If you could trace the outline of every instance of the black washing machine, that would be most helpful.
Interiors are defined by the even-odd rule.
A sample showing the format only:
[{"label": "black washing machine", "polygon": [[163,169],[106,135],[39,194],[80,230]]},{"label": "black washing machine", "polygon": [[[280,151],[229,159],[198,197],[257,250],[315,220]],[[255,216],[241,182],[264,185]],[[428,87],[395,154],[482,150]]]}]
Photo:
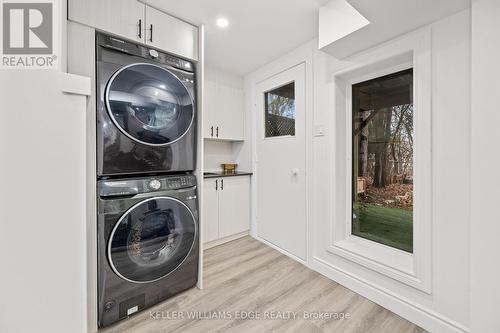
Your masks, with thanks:
[{"label": "black washing machine", "polygon": [[195,65],[191,62],[151,48],[100,33],[96,33],[96,62],[97,146],[97,173],[98,177],[107,176],[177,172],[188,172],[195,169],[196,151],[196,88]]},{"label": "black washing machine", "polygon": [[199,255],[198,237],[198,212],[196,178],[192,175],[135,178],[120,180],[102,180],[98,182],[98,327],[105,327],[166,299],[197,284]]}]

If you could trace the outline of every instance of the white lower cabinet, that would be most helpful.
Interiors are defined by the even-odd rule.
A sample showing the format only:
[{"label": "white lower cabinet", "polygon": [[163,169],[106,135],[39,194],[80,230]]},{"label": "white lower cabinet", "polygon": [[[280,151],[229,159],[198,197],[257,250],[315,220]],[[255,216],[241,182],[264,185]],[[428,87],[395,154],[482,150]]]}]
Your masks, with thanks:
[{"label": "white lower cabinet", "polygon": [[234,177],[212,178],[205,179],[204,185],[203,206],[203,240],[205,244],[222,242],[231,240],[231,236],[235,236],[243,233],[249,230],[250,224],[250,176],[236,176]]},{"label": "white lower cabinet", "polygon": [[250,176],[239,176],[237,177],[227,177],[221,179],[221,188],[219,192],[219,237],[223,238],[249,230],[250,206]]},{"label": "white lower cabinet", "polygon": [[218,179],[214,178],[210,178],[204,180],[203,203],[203,239],[204,243],[212,242],[219,238],[219,210]]}]

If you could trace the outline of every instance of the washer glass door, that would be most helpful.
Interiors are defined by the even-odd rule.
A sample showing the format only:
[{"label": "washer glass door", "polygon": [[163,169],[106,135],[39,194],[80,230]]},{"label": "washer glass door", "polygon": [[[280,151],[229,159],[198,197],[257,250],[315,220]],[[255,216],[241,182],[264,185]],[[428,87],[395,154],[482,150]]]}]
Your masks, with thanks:
[{"label": "washer glass door", "polygon": [[149,145],[159,146],[170,144],[178,140],[189,130],[194,118],[194,104],[190,93],[181,81],[171,72],[166,68],[154,64],[144,63],[137,63],[122,68],[113,74],[106,87],[105,94],[105,100],[108,113],[115,125],[127,136],[134,141]]},{"label": "washer glass door", "polygon": [[108,244],[108,260],[115,273],[126,280],[139,283],[151,282],[162,278],[174,271],[182,264],[192,250],[196,236],[196,224],[194,216],[188,207],[177,199],[166,197],[159,197],[145,200],[133,206],[123,214],[112,230]]}]

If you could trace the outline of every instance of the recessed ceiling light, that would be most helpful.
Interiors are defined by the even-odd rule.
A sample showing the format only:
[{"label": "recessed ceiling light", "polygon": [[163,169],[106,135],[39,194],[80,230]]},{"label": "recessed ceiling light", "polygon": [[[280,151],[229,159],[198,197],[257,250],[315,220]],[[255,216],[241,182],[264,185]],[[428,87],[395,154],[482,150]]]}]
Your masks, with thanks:
[{"label": "recessed ceiling light", "polygon": [[217,26],[221,28],[227,28],[229,26],[229,22],[226,18],[220,17],[222,18],[218,18],[216,21]]}]

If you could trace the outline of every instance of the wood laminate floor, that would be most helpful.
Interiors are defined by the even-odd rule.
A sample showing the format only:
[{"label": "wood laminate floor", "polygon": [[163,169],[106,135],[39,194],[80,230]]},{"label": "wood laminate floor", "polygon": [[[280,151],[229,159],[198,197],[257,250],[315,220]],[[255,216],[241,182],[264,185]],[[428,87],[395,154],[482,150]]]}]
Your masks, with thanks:
[{"label": "wood laminate floor", "polygon": [[[107,329],[102,332],[132,332],[136,333],[171,332],[205,333],[210,332],[236,332],[240,333],[253,332],[297,332],[386,333],[410,333],[425,332],[424,330],[382,307],[317,273],[260,242],[250,237],[245,237],[205,251],[204,266],[204,290],[194,288]],[[252,316],[261,318],[249,319],[244,316]],[[306,314],[316,318],[306,318]],[[282,319],[288,315],[290,319]]]}]

